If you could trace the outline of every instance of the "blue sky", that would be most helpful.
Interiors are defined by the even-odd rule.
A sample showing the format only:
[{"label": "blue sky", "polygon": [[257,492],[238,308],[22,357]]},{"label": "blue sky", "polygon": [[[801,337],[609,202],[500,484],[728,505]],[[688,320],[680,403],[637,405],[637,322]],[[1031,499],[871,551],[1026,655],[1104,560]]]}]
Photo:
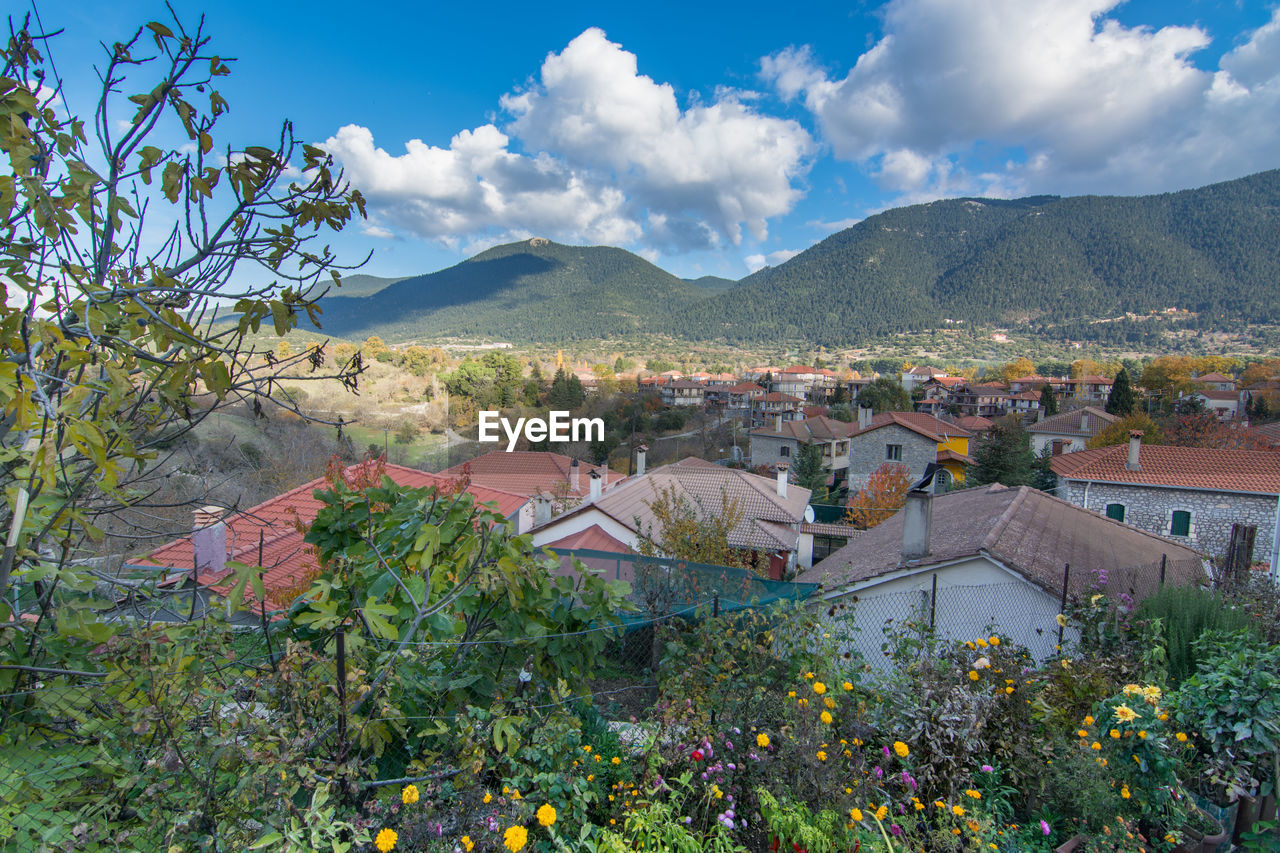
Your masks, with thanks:
[{"label": "blue sky", "polygon": [[[530,236],[630,248],[678,275],[740,277],[766,263],[776,263],[876,211],[902,204],[953,196],[1156,192],[1188,188],[1280,166],[1280,14],[1273,3],[1173,0],[896,0],[890,3],[807,4],[788,14],[775,3],[599,4],[266,3],[228,0],[215,5],[174,2],[185,22],[205,11],[215,50],[238,59],[220,90],[233,106],[224,131],[239,146],[271,139],[281,118],[291,118],[300,137],[327,145],[370,201],[370,217],[334,242],[347,259],[373,253],[365,272],[406,276],[449,266],[493,244]],[[162,3],[124,1],[106,4],[56,2],[40,6],[45,26],[66,28],[52,50],[73,112],[93,110],[91,61],[140,23],[168,15]]]}]

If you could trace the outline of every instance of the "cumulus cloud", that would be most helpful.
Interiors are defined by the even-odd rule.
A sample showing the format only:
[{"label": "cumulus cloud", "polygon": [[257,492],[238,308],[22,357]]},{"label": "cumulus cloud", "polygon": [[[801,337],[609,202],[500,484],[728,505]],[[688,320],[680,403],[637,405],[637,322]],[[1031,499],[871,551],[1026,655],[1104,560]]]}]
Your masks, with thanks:
[{"label": "cumulus cloud", "polygon": [[718,88],[711,103],[694,102],[682,110],[672,87],[639,73],[636,57],[593,27],[574,39],[562,52],[548,55],[536,80],[500,100],[507,125],[488,124],[456,134],[446,149],[411,139],[398,154],[376,146],[370,130],[350,124],[323,143],[341,161],[351,179],[389,221],[408,231],[456,245],[480,234],[534,233],[577,241],[646,245],[683,250],[742,242],[744,230],[758,240],[767,236],[769,219],[789,212],[803,192],[794,183],[806,173],[814,144],[810,134],[795,121],[763,115],[749,105],[757,93]]},{"label": "cumulus cloud", "polygon": [[749,255],[743,259],[749,271],[753,273],[766,266],[776,266],[799,254],[800,250],[783,249],[775,251],[766,255],[758,253]]},{"label": "cumulus cloud", "polygon": [[[761,71],[782,97],[799,100],[815,117],[825,139],[837,156],[864,164],[885,187],[912,197],[959,191],[1150,191],[1230,177],[1275,166],[1275,108],[1280,79],[1280,14],[1223,58],[1218,73],[1197,69],[1190,58],[1211,41],[1208,33],[1199,27],[1127,27],[1107,16],[1119,0],[994,0],[958,3],[953,0],[894,0],[885,9],[884,36],[843,75],[829,73],[807,47],[790,48],[764,59]],[[993,168],[978,159],[994,150],[1012,152],[1008,162]]]}]

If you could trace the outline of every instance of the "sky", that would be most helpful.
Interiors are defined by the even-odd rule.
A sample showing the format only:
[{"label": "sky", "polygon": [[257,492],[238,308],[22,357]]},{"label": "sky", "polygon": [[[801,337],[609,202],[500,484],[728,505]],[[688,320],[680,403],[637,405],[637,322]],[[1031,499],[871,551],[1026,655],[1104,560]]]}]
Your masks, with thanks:
[{"label": "sky", "polygon": [[[538,236],[570,244],[622,246],[685,278],[713,275],[734,279],[777,263],[882,209],[948,197],[1155,193],[1191,188],[1280,166],[1280,5],[1249,0],[928,0],[800,4],[791,12],[776,3],[367,3],[174,0],[179,17],[190,26],[203,12],[213,51],[236,60],[218,89],[231,105],[223,137],[239,146],[273,142],[285,117],[299,136],[331,151],[367,199],[369,216],[332,241],[343,260],[370,259],[360,271],[383,276],[411,276],[453,265],[492,245]],[[127,38],[146,20],[170,20],[160,2],[80,3],[58,0],[37,6],[45,28],[65,30],[50,47],[70,111],[88,116],[96,105],[96,76],[106,45]]]}]

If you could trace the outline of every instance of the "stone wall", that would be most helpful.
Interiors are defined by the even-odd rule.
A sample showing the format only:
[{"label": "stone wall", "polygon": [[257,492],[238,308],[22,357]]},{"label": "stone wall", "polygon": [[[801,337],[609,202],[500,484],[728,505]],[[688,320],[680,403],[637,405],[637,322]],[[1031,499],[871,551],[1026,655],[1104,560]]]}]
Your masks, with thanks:
[{"label": "stone wall", "polygon": [[[751,462],[752,466],[767,465],[775,465],[784,462],[793,467],[796,463],[796,458],[798,454],[799,444],[795,439],[790,438],[756,434],[752,433],[750,437],[750,450]],[[783,447],[789,448],[789,456],[780,455]]]},{"label": "stone wall", "polygon": [[[1216,558],[1225,555],[1233,522],[1257,525],[1254,560],[1268,562],[1271,558],[1277,508],[1277,497],[1221,493],[1170,488],[1155,488],[1093,482],[1088,489],[1088,505],[1084,503],[1085,482],[1069,480],[1064,500],[1105,515],[1108,504],[1117,503],[1125,505],[1125,523],[1183,544]],[[1170,537],[1172,513],[1179,510],[1189,512],[1191,516],[1190,536],[1186,537]]]},{"label": "stone wall", "polygon": [[[891,424],[869,432],[853,436],[850,440],[849,469],[850,492],[862,488],[873,473],[886,462],[895,461],[910,467],[913,483],[924,476],[926,466],[937,461],[937,443],[907,428],[895,424]],[[902,445],[901,460],[888,460],[886,446],[890,444]]]}]

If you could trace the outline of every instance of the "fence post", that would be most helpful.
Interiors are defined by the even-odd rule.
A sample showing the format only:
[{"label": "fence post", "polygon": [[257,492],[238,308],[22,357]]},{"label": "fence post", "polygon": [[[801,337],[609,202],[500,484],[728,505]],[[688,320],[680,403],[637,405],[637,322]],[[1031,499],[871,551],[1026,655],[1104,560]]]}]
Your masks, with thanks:
[{"label": "fence post", "polygon": [[336,661],[338,684],[339,711],[338,718],[339,761],[345,760],[347,727],[346,708],[346,682],[347,678],[345,644],[345,630],[341,625],[336,631]]},{"label": "fence post", "polygon": [[[1070,572],[1070,565],[1068,563],[1064,565],[1064,575],[1060,606],[1060,613],[1065,613],[1066,606],[1068,595]],[[1059,623],[1057,645],[1060,651],[1063,642],[1065,626]]]},{"label": "fence post", "polygon": [[720,609],[719,598],[718,593],[713,596],[713,618],[717,618],[720,614]]},{"label": "fence post", "polygon": [[1162,554],[1159,575],[1159,584],[1161,589],[1165,585],[1167,561],[1167,554]]},{"label": "fence post", "polygon": [[935,630],[936,607],[937,583],[937,575],[935,572],[932,577],[932,586],[930,600],[930,607],[929,626],[931,631]]}]

